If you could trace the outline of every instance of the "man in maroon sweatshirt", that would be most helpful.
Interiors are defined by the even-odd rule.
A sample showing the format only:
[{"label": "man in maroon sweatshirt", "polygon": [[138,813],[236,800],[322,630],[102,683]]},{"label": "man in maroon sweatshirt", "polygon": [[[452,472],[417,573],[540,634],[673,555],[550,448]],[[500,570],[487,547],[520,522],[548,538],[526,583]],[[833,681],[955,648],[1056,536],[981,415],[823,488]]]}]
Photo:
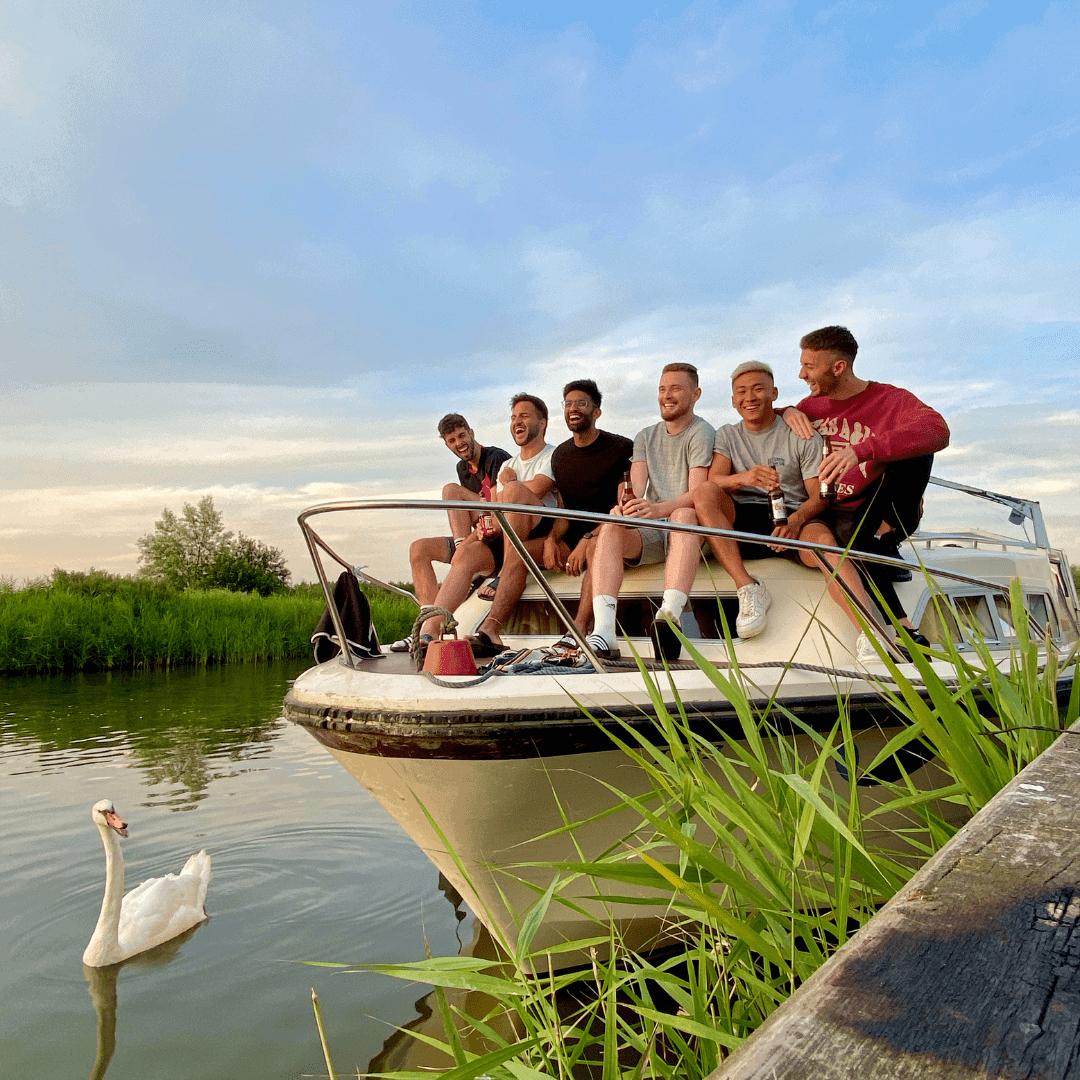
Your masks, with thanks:
[{"label": "man in maroon sweatshirt", "polygon": [[[822,436],[829,436],[833,451],[823,459],[818,478],[835,483],[837,494],[829,515],[829,524],[840,546],[896,557],[900,542],[917,528],[921,515],[921,501],[930,475],[934,454],[948,446],[950,434],[944,418],[908,391],[892,385],[859,379],[852,371],[858,345],[848,328],[832,325],[805,335],[801,340],[800,375],[811,391],[796,407]],[[887,606],[904,626],[911,626],[896,595],[888,567],[868,565],[867,571],[878,587]],[[892,529],[879,536],[883,523]],[[784,419],[797,422],[797,418],[789,415]]]}]

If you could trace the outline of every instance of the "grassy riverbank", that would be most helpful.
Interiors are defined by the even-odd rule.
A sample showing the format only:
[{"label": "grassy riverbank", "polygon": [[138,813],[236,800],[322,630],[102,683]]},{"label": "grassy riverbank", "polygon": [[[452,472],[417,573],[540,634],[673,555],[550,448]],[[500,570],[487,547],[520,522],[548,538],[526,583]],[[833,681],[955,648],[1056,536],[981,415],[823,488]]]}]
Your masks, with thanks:
[{"label": "grassy riverbank", "polygon": [[[268,661],[311,654],[310,636],[325,606],[318,586],[301,585],[269,597],[221,590],[176,592],[149,581],[103,574],[56,571],[51,578],[0,591],[0,674],[34,674]],[[376,627],[383,642],[405,635],[411,625],[416,608],[408,602],[375,589],[369,596]]]}]

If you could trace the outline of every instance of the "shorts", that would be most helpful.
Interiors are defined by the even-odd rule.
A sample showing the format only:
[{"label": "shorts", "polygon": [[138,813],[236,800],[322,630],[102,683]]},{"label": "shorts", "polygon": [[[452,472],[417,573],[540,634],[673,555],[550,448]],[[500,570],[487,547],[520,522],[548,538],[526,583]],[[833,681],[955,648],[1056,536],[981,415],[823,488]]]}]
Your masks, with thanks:
[{"label": "shorts", "polygon": [[[502,565],[505,551],[503,535],[501,533],[491,539],[484,541],[491,549],[497,572]],[[531,540],[545,537],[551,532],[555,518],[542,518],[526,539]]]},{"label": "shorts", "polygon": [[445,538],[447,543],[447,555],[442,561],[446,563],[451,563],[454,555],[457,549],[454,541],[454,537],[450,536]]},{"label": "shorts", "polygon": [[[735,501],[736,513],[732,530],[767,536],[771,536],[774,526],[768,505],[763,503],[742,502]],[[743,541],[738,541],[740,555],[745,560],[778,557],[785,557],[797,562],[801,562],[799,551],[791,548],[781,551],[774,551],[766,545]]]},{"label": "shorts", "polygon": [[642,528],[637,530],[642,542],[642,553],[637,559],[624,559],[624,565],[628,567],[651,565],[662,562],[666,560],[671,533],[666,530],[651,528]]}]

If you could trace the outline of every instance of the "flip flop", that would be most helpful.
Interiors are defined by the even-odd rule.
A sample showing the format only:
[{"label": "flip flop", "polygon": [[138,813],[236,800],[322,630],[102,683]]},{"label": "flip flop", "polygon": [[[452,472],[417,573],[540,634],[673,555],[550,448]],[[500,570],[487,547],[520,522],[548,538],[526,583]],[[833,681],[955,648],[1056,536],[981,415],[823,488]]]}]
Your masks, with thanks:
[{"label": "flip flop", "polygon": [[474,636],[466,638],[476,659],[484,659],[497,657],[508,651],[508,646],[494,643],[486,632],[478,630]]},{"label": "flip flop", "polygon": [[481,599],[489,601],[493,600],[499,584],[499,577],[495,576],[488,583],[481,586],[477,591],[476,595]]}]

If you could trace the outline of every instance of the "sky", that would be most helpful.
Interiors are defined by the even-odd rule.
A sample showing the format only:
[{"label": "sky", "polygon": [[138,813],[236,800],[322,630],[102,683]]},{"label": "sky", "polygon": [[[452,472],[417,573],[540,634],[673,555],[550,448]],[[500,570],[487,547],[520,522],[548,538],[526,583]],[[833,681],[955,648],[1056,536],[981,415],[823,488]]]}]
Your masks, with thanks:
[{"label": "sky", "polygon": [[[18,581],[61,568],[135,572],[137,543],[163,511],[211,494],[227,526],[283,548],[296,580],[313,579],[295,516],[312,503],[376,496],[436,496],[454,469],[435,424],[449,410],[465,413],[482,443],[510,447],[508,398],[520,389],[541,395],[553,409],[549,441],[562,441],[561,387],[569,378],[594,377],[605,394],[602,427],[630,435],[658,418],[654,389],[663,363],[684,359],[702,370],[701,414],[713,424],[733,422],[728,373],[748,358],[772,363],[784,404],[805,396],[797,377],[799,336],[824,324],[847,324],[861,344],[855,373],[907,387],[946,416],[953,434],[934,471],[946,479],[1040,500],[1052,541],[1080,563],[1080,381],[1080,5],[1075,3],[759,2],[754,3],[228,2],[122,0],[40,4],[0,0],[0,576]],[[437,515],[370,512],[320,519],[346,556],[393,580],[408,577],[408,540],[446,531]],[[993,508],[934,493],[924,524],[932,529],[977,525],[1021,536]]]}]

